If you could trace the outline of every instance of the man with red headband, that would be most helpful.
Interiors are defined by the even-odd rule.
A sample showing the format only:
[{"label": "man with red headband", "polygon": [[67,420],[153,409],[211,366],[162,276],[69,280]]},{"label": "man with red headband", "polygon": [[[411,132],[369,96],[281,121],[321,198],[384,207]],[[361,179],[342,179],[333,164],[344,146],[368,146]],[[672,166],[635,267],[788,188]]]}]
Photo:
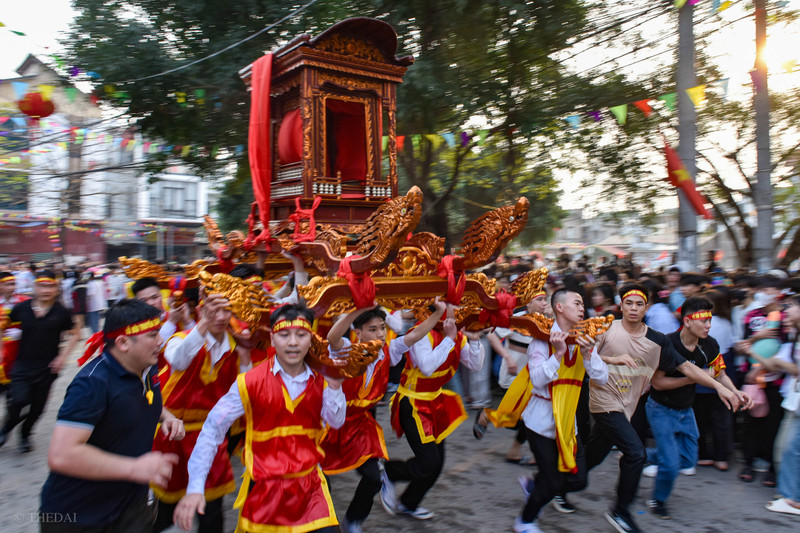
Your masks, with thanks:
[{"label": "man with red headband", "polygon": [[[186,438],[179,442],[167,440],[163,435],[157,435],[153,447],[157,451],[176,454],[180,459],[169,482],[164,487],[152,486],[159,501],[159,510],[153,530],[157,533],[171,526],[174,507],[187,491],[188,477],[187,464],[206,417],[211,409],[236,381],[238,375],[251,367],[249,351],[238,348],[232,335],[227,331],[232,315],[228,300],[218,294],[210,294],[200,309],[200,321],[190,330],[177,333],[168,341],[164,350],[164,358],[167,364],[159,373],[165,407],[186,423]],[[209,503],[206,514],[200,519],[200,532],[221,533],[223,529],[222,499],[224,495],[235,491],[235,483],[226,441],[215,450],[211,472],[205,483],[205,496]]]},{"label": "man with red headband", "polygon": [[[33,450],[30,438],[34,425],[44,410],[51,386],[80,337],[80,330],[75,327],[70,312],[58,301],[59,285],[52,271],[46,270],[37,273],[34,284],[34,298],[18,304],[9,312],[10,323],[18,323],[21,333],[18,355],[11,373],[11,383],[8,390],[8,412],[5,424],[0,432],[0,446],[4,443],[15,426],[24,420],[20,413],[26,407],[30,407],[21,429],[20,453],[27,453]],[[72,331],[66,348],[59,352],[63,332]]]},{"label": "man with red headband", "polygon": [[21,331],[18,324],[12,324],[8,318],[13,307],[30,298],[20,294],[16,294],[16,283],[14,275],[9,272],[0,272],[0,329],[5,329],[0,339],[0,393],[4,392],[10,382],[10,374],[17,356]]},{"label": "man with red headband", "polygon": [[436,310],[423,322],[403,335],[387,343],[386,313],[380,308],[372,306],[355,310],[337,321],[328,333],[329,347],[332,356],[336,357],[338,352],[349,349],[351,343],[345,336],[351,324],[359,342],[367,342],[378,339],[384,343],[380,356],[368,366],[364,374],[344,381],[343,388],[347,401],[346,421],[340,429],[332,429],[327,432],[321,444],[326,456],[321,464],[326,475],[337,474],[356,469],[362,477],[342,522],[343,533],[360,533],[362,524],[371,511],[374,498],[381,486],[379,459],[388,460],[383,430],[373,415],[375,407],[386,393],[390,368],[400,362],[404,354],[415,344],[426,336],[437,323],[446,309],[446,304],[437,300],[435,304]]},{"label": "man with red headband", "polygon": [[301,533],[308,531],[338,533],[337,520],[326,481],[319,464],[323,455],[317,444],[322,435],[324,422],[337,430],[345,422],[346,402],[341,380],[322,376],[307,365],[304,360],[311,346],[313,313],[301,304],[279,306],[271,315],[271,343],[276,355],[250,371],[237,377],[237,381],[209,413],[189,462],[189,483],[186,495],[176,507],[175,523],[184,530],[190,530],[196,512],[205,513],[206,503],[203,490],[215,451],[224,441],[227,430],[235,420],[244,415],[246,422],[246,445],[242,456],[246,471],[235,506],[241,508],[237,531],[252,532],[267,531]]},{"label": "man with red headband", "polygon": [[667,373],[677,370],[696,382],[715,389],[724,403],[734,411],[740,406],[740,400],[736,394],[677,353],[665,335],[650,328],[643,323],[648,301],[647,289],[639,284],[627,284],[620,289],[622,320],[614,321],[609,329],[598,340],[597,351],[608,366],[609,378],[604,386],[590,381],[590,409],[595,421],[587,446],[587,469],[591,470],[603,461],[614,445],[622,452],[616,504],[606,515],[606,519],[620,533],[640,532],[628,509],[635,499],[646,457],[646,449],[630,421],[641,396],[646,390],[655,371],[661,370]]},{"label": "man with red headband", "polygon": [[[456,372],[460,363],[470,370],[479,371],[484,363],[484,350],[479,340],[482,332],[466,332],[457,330],[454,318],[452,305],[448,305],[448,318],[444,320],[441,331],[434,329],[428,336],[411,347],[397,393],[392,397],[391,414],[391,424],[398,437],[405,436],[415,456],[407,461],[391,460],[386,462],[382,477],[381,501],[386,511],[391,514],[404,514],[420,520],[431,519],[435,513],[420,506],[420,502],[435,483],[443,469],[445,454],[445,439],[467,416],[459,395],[443,388]],[[394,484],[398,481],[409,481],[407,488],[399,498],[396,494]]]},{"label": "man with red headband", "polygon": [[[692,405],[695,397],[695,382],[676,369],[672,372],[656,371],[652,378],[652,388],[646,404],[647,418],[655,438],[656,448],[647,450],[648,459],[652,464],[644,469],[643,474],[647,477],[655,477],[652,499],[647,502],[655,515],[663,519],[671,518],[666,503],[679,472],[692,475],[697,460],[699,434]],[[718,382],[738,396],[743,408],[749,408],[751,401],[748,396],[737,389],[724,371],[725,365],[716,340],[709,335],[714,304],[707,298],[694,296],[685,300],[681,307],[682,329],[667,336],[675,350],[685,359],[700,368],[708,370]]]},{"label": "man with red headband", "polygon": [[151,530],[156,508],[148,497],[148,483],[164,485],[170,477],[177,456],[150,451],[160,421],[161,432],[169,439],[181,439],[185,433],[183,423],[163,407],[156,366],[160,345],[159,330],[161,323],[158,310],[137,300],[122,300],[107,311],[101,345],[92,344],[92,349],[99,348],[103,353],[81,369],[68,387],[64,401],[59,410],[48,453],[50,472],[41,493],[41,513],[69,518],[61,521],[41,521],[42,533],[64,533],[82,531],[124,533],[140,533]]}]

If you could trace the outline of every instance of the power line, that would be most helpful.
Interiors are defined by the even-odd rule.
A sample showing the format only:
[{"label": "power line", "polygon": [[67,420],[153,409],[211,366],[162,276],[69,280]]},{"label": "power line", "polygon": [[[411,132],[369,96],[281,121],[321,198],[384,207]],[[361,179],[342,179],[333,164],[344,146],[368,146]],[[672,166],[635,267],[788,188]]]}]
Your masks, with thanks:
[{"label": "power line", "polygon": [[320,0],[311,0],[277,21],[249,36],[218,51],[180,66],[159,73],[137,78],[114,82],[105,82],[112,85],[122,85],[150,79],[173,73],[190,67],[217,56],[259,36],[298,14],[319,1]]}]

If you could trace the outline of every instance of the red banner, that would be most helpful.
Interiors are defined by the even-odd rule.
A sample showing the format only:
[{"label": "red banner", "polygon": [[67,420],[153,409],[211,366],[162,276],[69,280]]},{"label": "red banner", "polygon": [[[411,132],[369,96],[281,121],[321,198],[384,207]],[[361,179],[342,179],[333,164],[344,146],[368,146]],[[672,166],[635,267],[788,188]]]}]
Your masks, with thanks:
[{"label": "red banner", "polygon": [[251,75],[251,105],[248,144],[248,152],[253,190],[259,209],[260,218],[265,228],[268,228],[270,199],[271,175],[270,106],[270,86],[272,62],[272,53],[267,53],[253,63]]},{"label": "red banner", "polygon": [[693,207],[697,214],[709,220],[713,219],[712,215],[705,208],[705,199],[701,193],[696,189],[694,180],[691,177],[677,154],[669,145],[665,140],[664,150],[667,159],[668,181],[675,187],[683,190],[687,198]]}]

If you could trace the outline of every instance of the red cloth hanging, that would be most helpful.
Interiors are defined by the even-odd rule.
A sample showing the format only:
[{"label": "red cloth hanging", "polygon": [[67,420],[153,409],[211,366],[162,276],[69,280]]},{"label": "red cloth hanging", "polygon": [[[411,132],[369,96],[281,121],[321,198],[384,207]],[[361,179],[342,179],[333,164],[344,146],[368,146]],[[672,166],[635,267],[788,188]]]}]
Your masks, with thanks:
[{"label": "red cloth hanging", "polygon": [[510,325],[510,319],[516,306],[516,296],[507,292],[503,289],[495,295],[498,306],[498,310],[492,310],[482,309],[479,315],[479,321],[483,323],[487,323],[492,327],[508,328]]},{"label": "red cloth hanging", "polygon": [[[458,256],[448,255],[443,257],[437,268],[437,275],[447,280],[448,284],[445,302],[455,305],[459,305],[464,293],[466,280],[463,272],[456,273],[453,265],[454,259]],[[456,274],[460,275],[456,283]]]},{"label": "red cloth hanging", "polygon": [[98,331],[92,335],[87,339],[85,353],[76,361],[79,367],[86,363],[89,359],[102,350],[105,344],[105,339],[103,331]]},{"label": "red cloth hanging", "polygon": [[259,207],[259,214],[264,227],[268,229],[269,217],[270,194],[272,171],[271,163],[270,116],[270,84],[272,64],[272,53],[267,53],[253,63],[251,73],[251,106],[249,128],[248,151],[252,182],[254,194]]},{"label": "red cloth hanging", "polygon": [[360,259],[360,256],[354,255],[341,260],[337,276],[344,278],[347,282],[351,292],[354,303],[357,309],[372,306],[375,300],[376,291],[376,287],[373,279],[369,276],[369,272],[355,273],[351,270],[350,262],[356,259]]},{"label": "red cloth hanging", "polygon": [[667,159],[668,177],[668,181],[675,187],[684,191],[686,197],[698,215],[702,216],[706,219],[710,220],[714,218],[705,208],[705,199],[701,193],[696,189],[695,182],[689,174],[678,155],[665,140],[664,151]]},{"label": "red cloth hanging", "polygon": [[[290,215],[289,219],[295,223],[295,228],[293,234],[293,241],[297,244],[304,242],[311,242],[315,240],[316,236],[316,232],[314,212],[321,202],[321,197],[318,196],[314,198],[311,209],[301,209],[300,204],[300,198],[295,198],[296,207],[295,212]],[[305,219],[309,220],[309,230],[306,234],[299,230],[301,227],[300,222]]]}]

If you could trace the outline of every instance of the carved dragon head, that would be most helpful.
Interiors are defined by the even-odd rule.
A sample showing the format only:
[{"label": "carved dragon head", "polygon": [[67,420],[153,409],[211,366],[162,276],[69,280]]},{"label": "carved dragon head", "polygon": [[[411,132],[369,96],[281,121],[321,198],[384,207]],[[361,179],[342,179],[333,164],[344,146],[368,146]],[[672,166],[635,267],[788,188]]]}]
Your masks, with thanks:
[{"label": "carved dragon head", "polygon": [[490,211],[473,221],[464,235],[460,252],[464,259],[464,267],[468,269],[478,268],[487,264],[496,258],[509,241],[521,233],[527,223],[530,203],[526,197],[520,197],[515,204],[510,204]]},{"label": "carved dragon head", "polygon": [[417,186],[413,186],[405,196],[398,196],[379,207],[365,222],[365,228],[357,247],[357,253],[363,256],[370,255],[371,261],[375,268],[379,268],[396,253],[406,240],[407,235],[415,229],[420,220],[422,212],[422,192]]}]

